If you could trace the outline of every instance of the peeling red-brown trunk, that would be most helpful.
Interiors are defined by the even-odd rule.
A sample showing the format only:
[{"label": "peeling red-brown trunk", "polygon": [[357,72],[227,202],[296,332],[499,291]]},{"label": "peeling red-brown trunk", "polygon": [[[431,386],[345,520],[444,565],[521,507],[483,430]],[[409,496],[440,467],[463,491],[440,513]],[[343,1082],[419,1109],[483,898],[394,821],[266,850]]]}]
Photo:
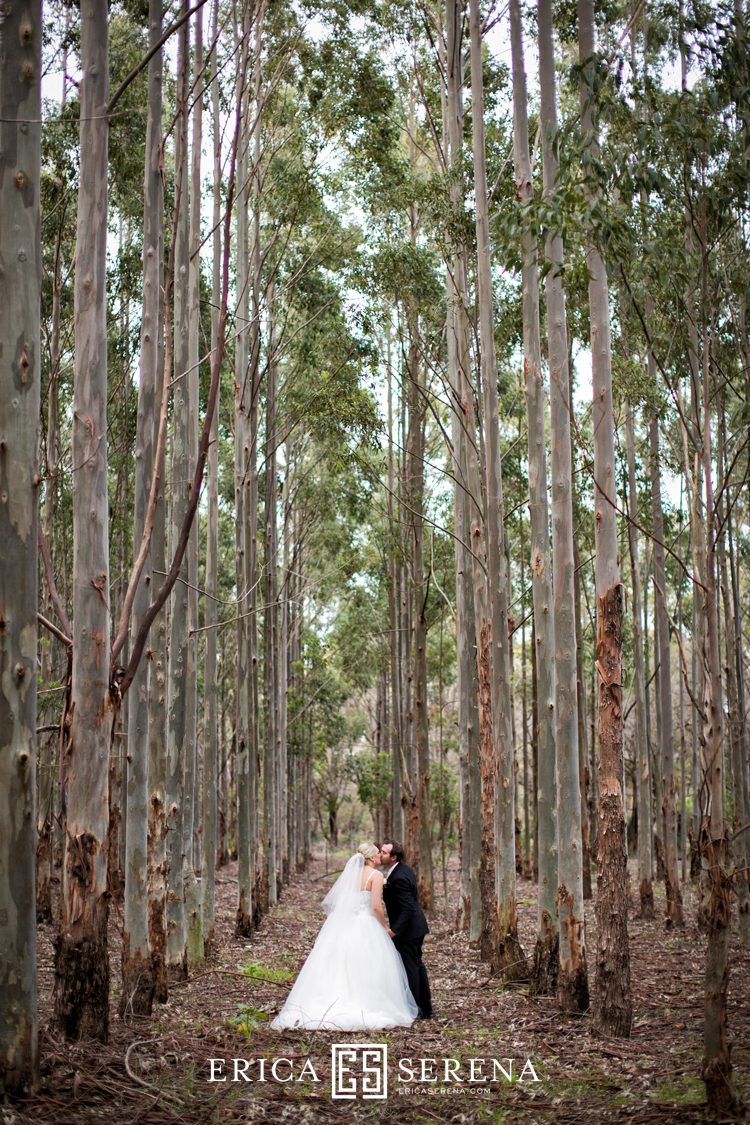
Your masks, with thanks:
[{"label": "peeling red-brown trunk", "polygon": [[559,944],[569,952],[565,962],[560,964],[557,979],[557,998],[560,1011],[571,1014],[580,1014],[588,1010],[589,1004],[589,994],[583,919],[576,914],[574,896],[561,881],[558,887],[557,896],[557,907],[559,926]]},{"label": "peeling red-brown trunk", "polygon": [[126,1019],[132,1015],[151,1015],[155,991],[155,964],[152,955],[145,956],[138,952],[131,954],[129,936],[126,930],[123,936],[122,961],[122,969],[123,989],[119,1005],[119,1016]]},{"label": "peeling red-brown trunk", "polygon": [[555,996],[557,991],[559,966],[559,933],[549,912],[544,909],[538,920],[538,929],[531,972],[531,995]]},{"label": "peeling red-brown trunk", "polygon": [[598,1003],[594,1026],[605,1034],[629,1036],[632,1022],[632,1009],[627,924],[627,854],[621,768],[622,724],[622,632],[623,588],[618,583],[597,600],[597,667],[599,682],[599,805],[597,834],[599,867],[596,906],[598,936],[597,959],[597,979]]},{"label": "peeling red-brown trunk", "polygon": [[[55,942],[55,1023],[67,1040],[94,1039],[105,1043],[108,1037],[109,973],[107,942],[108,896],[101,892],[103,870],[106,878],[106,841],[100,841],[90,834],[83,834],[74,838],[69,837],[65,848],[63,923]],[[65,899],[73,909],[68,917]]]}]

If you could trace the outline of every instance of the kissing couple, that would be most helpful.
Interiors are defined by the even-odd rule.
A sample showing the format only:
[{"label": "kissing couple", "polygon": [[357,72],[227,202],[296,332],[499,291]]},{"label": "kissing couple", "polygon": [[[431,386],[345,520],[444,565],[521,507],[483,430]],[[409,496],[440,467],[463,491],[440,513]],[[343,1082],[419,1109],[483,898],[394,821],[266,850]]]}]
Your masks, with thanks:
[{"label": "kissing couple", "polygon": [[365,842],[349,860],[322,904],[328,915],[281,1011],[271,1023],[273,1029],[301,1028],[345,1031],[376,1030],[409,1025],[416,1019],[433,1017],[428,975],[422,961],[422,942],[429,929],[418,899],[416,876],[405,863],[402,844],[389,839],[380,846]]}]

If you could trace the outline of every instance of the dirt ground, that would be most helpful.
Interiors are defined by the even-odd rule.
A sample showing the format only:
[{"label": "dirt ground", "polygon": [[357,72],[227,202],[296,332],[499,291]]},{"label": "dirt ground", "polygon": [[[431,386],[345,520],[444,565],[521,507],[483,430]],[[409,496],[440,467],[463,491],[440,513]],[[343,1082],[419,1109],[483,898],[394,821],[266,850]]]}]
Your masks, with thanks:
[{"label": "dirt ground", "polygon": [[[456,863],[448,867],[448,910],[442,910],[441,882],[424,950],[435,1004],[435,1019],[374,1036],[321,1032],[274,1033],[268,1026],[311,946],[323,917],[318,905],[331,881],[326,872],[342,866],[344,856],[315,858],[308,871],[295,877],[251,940],[233,936],[237,867],[227,866],[218,872],[216,937],[204,967],[189,980],[173,985],[168,1003],[155,1007],[152,1018],[118,1018],[121,916],[113,908],[111,928],[112,1008],[109,1045],[65,1045],[50,1033],[53,930],[40,928],[41,1087],[34,1096],[0,1109],[2,1125],[142,1125],[213,1125],[258,1122],[433,1122],[566,1123],[589,1122],[686,1123],[706,1121],[701,1071],[703,939],[696,925],[696,888],[685,887],[685,928],[666,930],[662,898],[657,897],[657,921],[644,922],[632,910],[629,924],[635,1019],[631,1040],[594,1038],[589,1017],[562,1019],[552,998],[530,999],[524,986],[505,988],[492,978],[465,936],[454,931]],[[331,1098],[332,1045],[343,1040],[352,1044],[372,1041],[387,1048],[387,1097]],[[750,1106],[750,956],[734,933],[732,937],[729,1024],[737,1089]],[[535,931],[535,886],[520,879],[517,887],[521,936],[527,953],[533,950]],[[253,1081],[211,1081],[211,1058],[229,1061],[213,1064],[215,1077],[233,1078],[233,1059],[248,1060],[244,1074]],[[595,943],[593,903],[586,905],[590,973]]]}]

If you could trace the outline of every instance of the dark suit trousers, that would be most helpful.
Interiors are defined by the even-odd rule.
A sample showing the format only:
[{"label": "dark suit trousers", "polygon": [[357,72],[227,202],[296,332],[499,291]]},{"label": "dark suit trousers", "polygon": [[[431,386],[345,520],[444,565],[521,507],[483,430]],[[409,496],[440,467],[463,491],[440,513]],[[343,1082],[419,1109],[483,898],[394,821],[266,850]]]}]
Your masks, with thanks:
[{"label": "dark suit trousers", "polygon": [[423,937],[412,939],[404,939],[394,937],[394,944],[402,959],[406,971],[409,987],[416,1002],[422,1016],[429,1018],[432,1014],[432,1004],[428,976],[422,960],[422,953]]}]

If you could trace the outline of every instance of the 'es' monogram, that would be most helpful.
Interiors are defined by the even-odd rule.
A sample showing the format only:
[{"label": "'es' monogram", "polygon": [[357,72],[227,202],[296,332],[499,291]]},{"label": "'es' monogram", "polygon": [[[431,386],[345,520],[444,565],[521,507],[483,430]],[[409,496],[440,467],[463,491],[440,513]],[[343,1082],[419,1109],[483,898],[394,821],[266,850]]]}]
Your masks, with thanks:
[{"label": "'es' monogram", "polygon": [[332,1044],[332,1099],[353,1099],[357,1098],[386,1100],[387,1096],[387,1044],[357,1044]]}]

